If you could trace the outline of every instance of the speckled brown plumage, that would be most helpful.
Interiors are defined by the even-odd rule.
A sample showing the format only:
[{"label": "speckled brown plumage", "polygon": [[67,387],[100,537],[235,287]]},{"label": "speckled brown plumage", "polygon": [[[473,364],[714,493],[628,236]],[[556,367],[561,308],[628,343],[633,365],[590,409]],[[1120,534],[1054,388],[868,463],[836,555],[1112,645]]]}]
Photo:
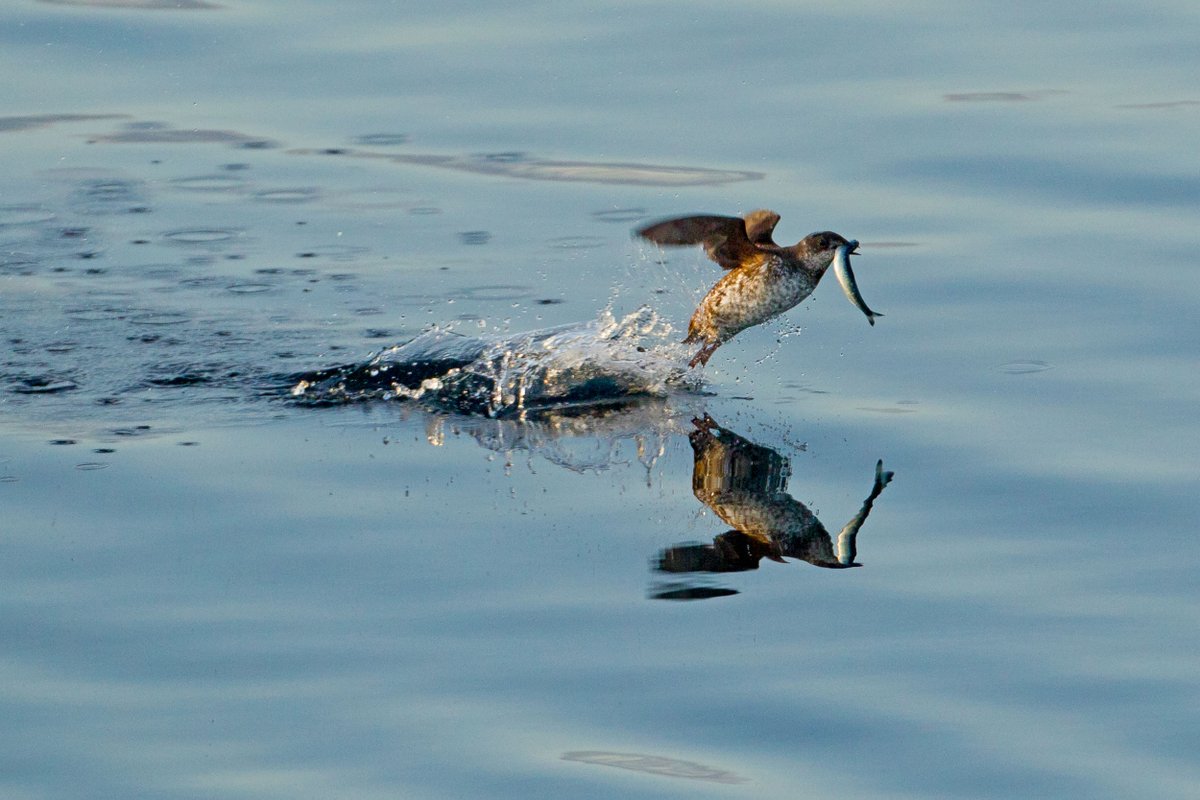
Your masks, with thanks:
[{"label": "speckled brown plumage", "polygon": [[686,342],[702,342],[703,346],[691,361],[690,366],[704,365],[719,346],[746,328],[763,323],[791,308],[809,296],[832,262],[837,248],[848,243],[841,235],[828,231],[812,233],[791,247],[783,247],[773,242],[772,233],[780,218],[775,212],[763,209],[751,212],[742,217],[699,215],[667,219],[639,229],[637,235],[661,245],[702,245],[710,259],[729,271],[712,287],[692,315]]},{"label": "speckled brown plumage", "polygon": [[721,426],[708,415],[692,420],[695,428],[689,436],[694,456],[692,485],[695,496],[733,529],[714,538],[712,545],[682,544],[663,551],[658,560],[659,569],[669,572],[731,572],[756,569],[763,557],[782,562],[785,558],[801,559],[819,567],[838,569],[856,567],[857,536],[873,508],[874,503],[895,475],[883,469],[882,461],[876,463],[874,483],[858,514],[847,523],[834,539],[809,507],[792,497],[787,490],[790,467],[788,460],[776,450],[754,443]]}]

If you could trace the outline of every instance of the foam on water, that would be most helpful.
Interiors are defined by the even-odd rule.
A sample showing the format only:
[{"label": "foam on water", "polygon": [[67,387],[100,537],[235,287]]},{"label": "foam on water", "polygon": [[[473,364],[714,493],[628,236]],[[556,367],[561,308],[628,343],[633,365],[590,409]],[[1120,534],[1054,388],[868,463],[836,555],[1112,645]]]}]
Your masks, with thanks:
[{"label": "foam on water", "polygon": [[619,319],[607,308],[593,320],[514,334],[467,336],[436,326],[407,343],[383,350],[364,362],[298,376],[290,394],[306,403],[326,404],[373,400],[416,400],[433,407],[492,417],[522,415],[533,409],[620,402],[639,397],[665,397],[672,389],[697,390],[701,381],[689,375],[686,365],[691,349],[677,342],[672,327],[653,309],[646,305]]}]

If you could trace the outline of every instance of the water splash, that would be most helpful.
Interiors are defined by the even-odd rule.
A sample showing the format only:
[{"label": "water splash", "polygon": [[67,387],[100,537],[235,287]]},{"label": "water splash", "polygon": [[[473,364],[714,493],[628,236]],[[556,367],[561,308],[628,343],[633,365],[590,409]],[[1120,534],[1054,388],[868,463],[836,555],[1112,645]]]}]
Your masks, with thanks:
[{"label": "water splash", "polygon": [[665,397],[674,388],[697,390],[701,383],[685,368],[690,349],[676,342],[671,325],[650,307],[644,306],[618,320],[607,308],[595,320],[514,334],[467,336],[436,326],[407,343],[383,350],[365,362],[297,376],[291,392],[294,398],[310,404],[332,404],[370,400],[416,400],[431,407],[491,417],[522,416],[532,409],[625,402],[638,397]]},{"label": "water splash", "polygon": [[763,355],[754,360],[754,365],[761,365],[773,360],[782,348],[785,340],[791,337],[803,334],[804,330],[803,326],[794,323],[780,317],[775,326],[775,341],[772,347]]}]

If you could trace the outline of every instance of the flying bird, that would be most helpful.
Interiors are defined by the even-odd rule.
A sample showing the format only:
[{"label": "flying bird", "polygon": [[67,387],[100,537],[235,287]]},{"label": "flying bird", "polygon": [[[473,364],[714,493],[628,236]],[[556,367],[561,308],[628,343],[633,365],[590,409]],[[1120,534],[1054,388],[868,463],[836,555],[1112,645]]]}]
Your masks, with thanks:
[{"label": "flying bird", "polygon": [[847,295],[866,315],[873,326],[877,313],[868,310],[857,289],[847,256],[857,251],[858,242],[829,231],[812,233],[790,248],[778,245],[771,236],[781,216],[772,211],[763,209],[750,212],[743,217],[702,215],[672,218],[656,222],[635,231],[638,236],[660,245],[677,246],[701,244],[710,259],[728,271],[706,294],[691,318],[685,343],[702,343],[702,347],[689,363],[690,367],[705,365],[718,347],[743,330],[771,319],[793,307],[810,295],[832,263]]}]

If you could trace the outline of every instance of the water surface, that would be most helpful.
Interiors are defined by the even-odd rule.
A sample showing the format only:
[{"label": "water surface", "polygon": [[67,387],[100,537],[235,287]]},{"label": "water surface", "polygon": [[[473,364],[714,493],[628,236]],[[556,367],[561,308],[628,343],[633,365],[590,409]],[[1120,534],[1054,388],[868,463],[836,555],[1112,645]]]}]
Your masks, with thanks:
[{"label": "water surface", "polygon": [[[3,115],[0,119],[0,503],[3,507],[0,787],[6,797],[752,797],[1191,798],[1197,783],[1196,422],[1198,131],[1196,12],[1190,3],[1100,4],[1086,15],[1037,3],[885,4],[611,5],[357,3],[349,9],[308,2],[29,2],[0,10]],[[718,351],[699,383],[660,385],[626,402],[490,416],[391,397],[325,407],[295,401],[291,377],[368,360],[432,327],[486,340],[652,311],[666,348],[719,271],[697,251],[664,251],[632,241],[629,230],[652,218],[688,212],[739,213],[766,206],[780,211],[779,241],[830,228],[863,244],[854,266],[863,293],[885,316],[871,328],[830,280],[780,322],[744,333]],[[893,475],[854,534],[853,569],[842,569],[839,535],[872,495],[878,462]],[[792,533],[744,539],[745,513],[793,521]]]}]

